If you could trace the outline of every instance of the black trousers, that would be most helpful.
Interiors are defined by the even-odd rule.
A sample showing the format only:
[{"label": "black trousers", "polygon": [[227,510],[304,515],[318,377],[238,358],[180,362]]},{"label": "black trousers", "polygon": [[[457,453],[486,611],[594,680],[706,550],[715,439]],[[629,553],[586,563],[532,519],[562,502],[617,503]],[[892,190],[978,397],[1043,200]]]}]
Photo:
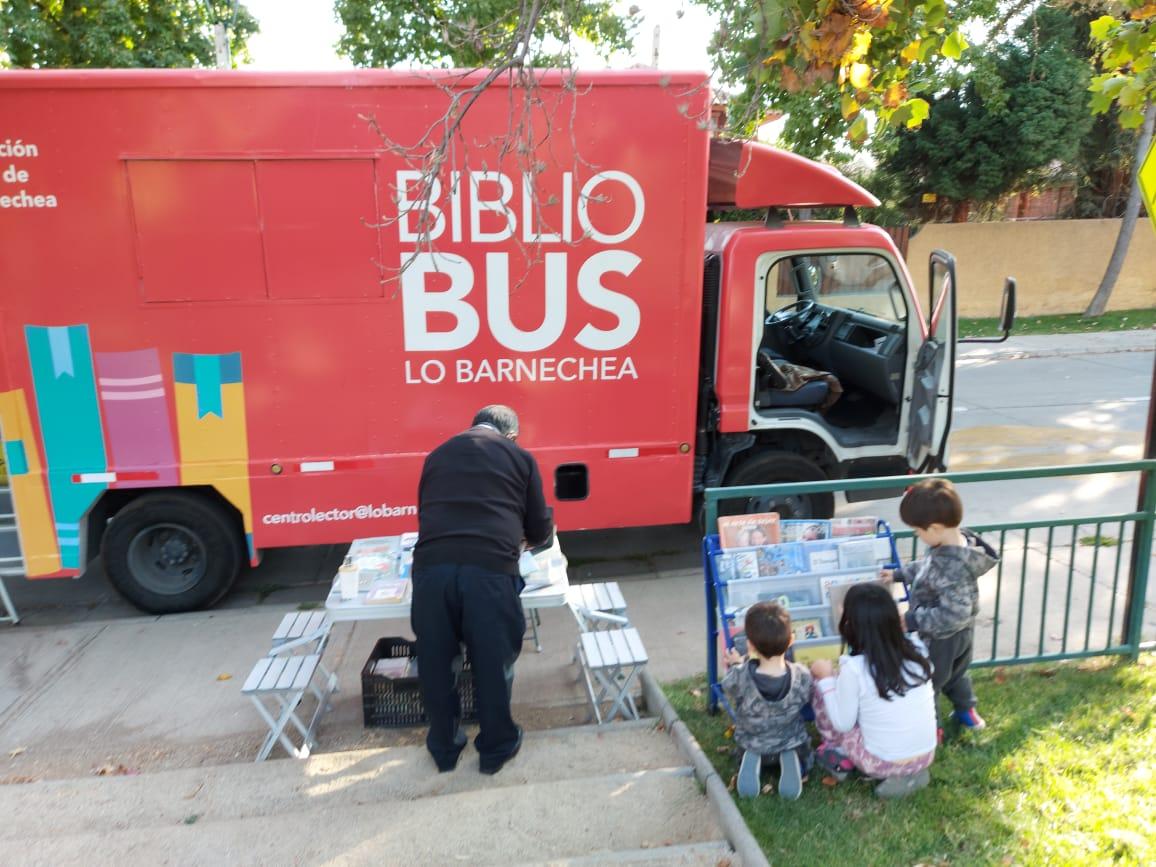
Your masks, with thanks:
[{"label": "black trousers", "polygon": [[514,750],[519,734],[511,715],[510,704],[513,664],[521,650],[526,623],[519,595],[524,583],[518,574],[503,574],[464,564],[440,564],[414,569],[411,623],[417,642],[419,684],[429,723],[426,745],[439,768],[453,765],[467,740],[460,730],[460,704],[453,665],[464,643],[473,672],[480,731],[474,742],[483,760],[502,760]]},{"label": "black trousers", "polygon": [[968,672],[968,667],[972,659],[974,634],[973,628],[968,627],[948,637],[933,639],[927,643],[929,658],[934,668],[932,680],[936,694],[942,693],[947,696],[956,711],[965,711],[976,706],[977,702]]}]

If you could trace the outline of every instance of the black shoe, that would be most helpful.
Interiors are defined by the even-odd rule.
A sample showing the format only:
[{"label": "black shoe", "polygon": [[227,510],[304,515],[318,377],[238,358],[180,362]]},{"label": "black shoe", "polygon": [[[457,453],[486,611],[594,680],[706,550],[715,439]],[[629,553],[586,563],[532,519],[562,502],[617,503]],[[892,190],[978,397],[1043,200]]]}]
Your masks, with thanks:
[{"label": "black shoe", "polygon": [[481,757],[479,763],[479,770],[482,774],[491,775],[495,774],[501,770],[503,766],[517,755],[522,745],[523,737],[523,729],[517,725],[517,739],[511,751],[502,757],[498,758]]},{"label": "black shoe", "polygon": [[459,732],[458,736],[455,740],[455,745],[457,748],[457,752],[453,754],[452,758],[439,761],[435,755],[434,759],[439,773],[446,773],[455,770],[460,758],[461,753],[464,749],[468,742],[467,738]]}]

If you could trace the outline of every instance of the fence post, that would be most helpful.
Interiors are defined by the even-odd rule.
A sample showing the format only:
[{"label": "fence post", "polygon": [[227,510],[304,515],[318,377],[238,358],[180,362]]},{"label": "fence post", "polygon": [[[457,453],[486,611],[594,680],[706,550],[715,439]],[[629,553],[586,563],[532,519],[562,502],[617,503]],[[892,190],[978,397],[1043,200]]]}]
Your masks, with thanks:
[{"label": "fence post", "polygon": [[1141,476],[1139,511],[1145,513],[1136,522],[1135,527],[1125,608],[1125,644],[1130,648],[1133,661],[1138,658],[1142,635],[1144,606],[1146,599],[1154,530],[1156,526],[1156,477],[1156,471],[1146,469]]},{"label": "fence post", "polygon": [[708,712],[713,715],[718,712],[718,699],[713,685],[718,670],[717,653],[717,602],[715,588],[711,573],[706,538],[717,522],[717,501],[704,493],[704,537],[702,542],[703,560],[703,576],[705,592],[707,651]]}]

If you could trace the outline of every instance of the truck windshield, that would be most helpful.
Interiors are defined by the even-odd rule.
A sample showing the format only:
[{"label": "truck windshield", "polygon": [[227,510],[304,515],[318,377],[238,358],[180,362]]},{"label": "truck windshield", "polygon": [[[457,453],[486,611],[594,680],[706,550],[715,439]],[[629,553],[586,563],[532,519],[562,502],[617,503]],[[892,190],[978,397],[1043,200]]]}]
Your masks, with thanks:
[{"label": "truck windshield", "polygon": [[902,324],[906,322],[907,310],[900,284],[892,264],[883,256],[871,253],[849,252],[788,257],[778,260],[768,273],[766,287],[766,311],[771,313],[796,300],[810,299],[826,307],[862,312],[877,318]]}]

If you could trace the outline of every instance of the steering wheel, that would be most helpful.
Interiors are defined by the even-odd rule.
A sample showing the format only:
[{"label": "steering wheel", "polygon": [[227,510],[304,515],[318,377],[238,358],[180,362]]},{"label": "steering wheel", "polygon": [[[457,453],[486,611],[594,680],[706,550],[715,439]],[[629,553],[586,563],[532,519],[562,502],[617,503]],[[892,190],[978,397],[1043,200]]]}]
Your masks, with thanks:
[{"label": "steering wheel", "polygon": [[779,309],[768,317],[765,324],[782,328],[793,341],[801,341],[806,335],[806,325],[812,316],[817,306],[814,301],[807,299],[800,299]]}]

